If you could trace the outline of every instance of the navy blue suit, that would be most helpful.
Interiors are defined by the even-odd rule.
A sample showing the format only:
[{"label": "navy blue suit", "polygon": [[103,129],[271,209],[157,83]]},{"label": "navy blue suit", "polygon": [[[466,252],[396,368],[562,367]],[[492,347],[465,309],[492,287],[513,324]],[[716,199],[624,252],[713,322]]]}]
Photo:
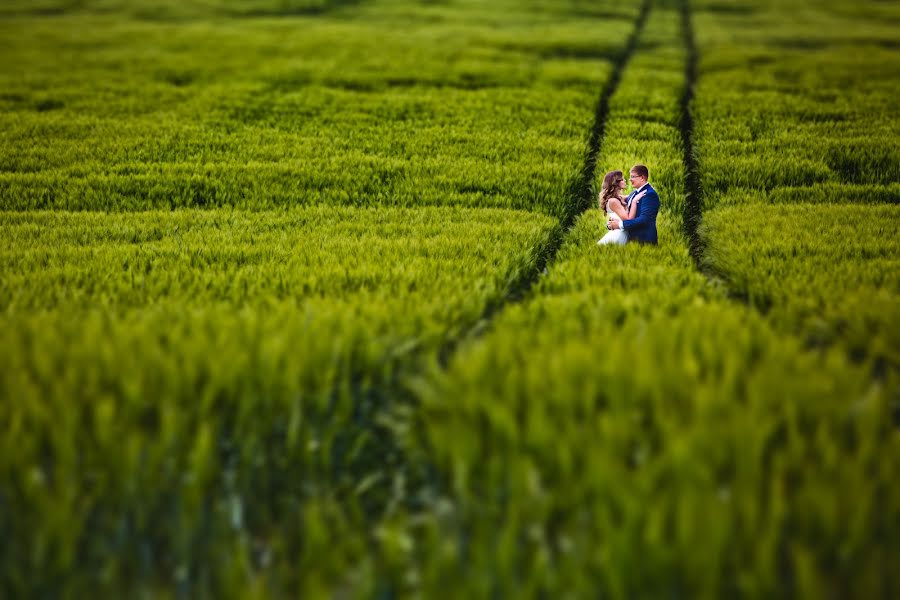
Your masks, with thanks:
[{"label": "navy blue suit", "polygon": [[[623,220],[622,227],[628,234],[628,240],[643,243],[658,244],[658,239],[656,225],[656,220],[660,205],[660,199],[656,192],[648,182],[644,187],[647,192],[638,204],[635,219]],[[629,204],[636,192],[632,192],[628,199]]]}]

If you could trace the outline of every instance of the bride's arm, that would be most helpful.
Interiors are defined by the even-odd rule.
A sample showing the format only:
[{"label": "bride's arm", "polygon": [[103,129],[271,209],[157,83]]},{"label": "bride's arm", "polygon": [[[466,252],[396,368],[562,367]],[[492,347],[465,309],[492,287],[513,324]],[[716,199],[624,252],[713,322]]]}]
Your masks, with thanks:
[{"label": "bride's arm", "polygon": [[644,190],[635,196],[632,200],[631,208],[627,215],[628,216],[623,217],[623,220],[631,220],[635,218],[640,200],[642,199],[647,192]]},{"label": "bride's arm", "polygon": [[616,198],[610,198],[608,203],[607,208],[611,210],[623,220],[629,218],[628,214],[620,200]]}]

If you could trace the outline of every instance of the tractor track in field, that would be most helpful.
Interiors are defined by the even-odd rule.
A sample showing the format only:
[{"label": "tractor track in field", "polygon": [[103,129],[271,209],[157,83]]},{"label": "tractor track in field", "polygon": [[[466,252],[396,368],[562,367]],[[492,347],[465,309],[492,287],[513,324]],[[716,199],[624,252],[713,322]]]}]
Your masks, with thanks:
[{"label": "tractor track in field", "polygon": [[[433,465],[419,453],[411,456],[408,445],[400,440],[410,435],[418,438],[415,428],[406,428],[414,418],[411,413],[419,403],[419,396],[413,381],[419,379],[426,366],[414,360],[412,365],[402,366],[384,381],[365,392],[355,386],[351,393],[354,398],[354,424],[347,433],[347,440],[339,440],[334,449],[333,464],[350,464],[349,470],[365,473],[371,470],[370,459],[360,460],[350,457],[349,444],[355,432],[366,431],[368,436],[364,452],[354,453],[374,457],[381,465],[383,476],[357,497],[367,519],[374,523],[391,503],[399,501],[413,512],[420,508],[424,498],[440,496],[447,487]],[[610,107],[610,100],[618,88],[624,72],[636,50],[651,8],[652,0],[644,0],[632,31],[623,49],[614,62],[612,73],[600,92],[583,162],[578,174],[571,179],[566,189],[567,207],[546,243],[536,251],[537,256],[530,266],[513,277],[502,296],[487,306],[473,325],[449,337],[437,351],[437,368],[445,370],[461,345],[481,337],[488,331],[496,316],[507,308],[523,301],[555,259],[576,219],[590,207],[594,193],[594,177],[600,149],[605,136]],[[417,446],[428,447],[428,440],[418,439]],[[398,496],[397,489],[404,492]]]},{"label": "tractor track in field", "polygon": [[593,185],[597,161],[606,131],[606,125],[609,114],[609,102],[620,84],[622,75],[635,51],[651,9],[651,0],[644,0],[634,27],[626,45],[614,66],[614,70],[603,89],[597,103],[594,122],[589,139],[588,152],[578,178],[574,180],[567,191],[572,201],[560,224],[564,231],[570,229],[579,215],[590,207],[593,197]]},{"label": "tractor track in field", "polygon": [[489,304],[475,325],[467,332],[448,341],[438,354],[440,367],[446,367],[459,345],[464,341],[480,337],[489,327],[495,316],[507,307],[518,303],[527,297],[533,287],[554,261],[576,219],[590,207],[594,194],[594,181],[597,162],[606,131],[611,99],[619,87],[623,73],[635,52],[651,9],[652,0],[643,0],[634,27],[623,49],[614,62],[612,73],[602,89],[595,108],[595,114],[583,163],[577,176],[572,178],[566,190],[566,196],[569,200],[566,210],[560,218],[559,226],[539,253],[532,268],[525,271],[512,281],[506,294],[496,302]]},{"label": "tractor track in field", "polygon": [[703,247],[698,230],[702,217],[702,188],[694,148],[694,120],[691,106],[693,102],[698,74],[698,59],[689,0],[681,0],[681,23],[683,42],[686,50],[685,87],[680,103],[681,113],[679,128],[681,132],[684,152],[683,163],[685,174],[685,203],[682,216],[684,232],[688,239],[690,254],[698,270],[703,271],[702,263]]},{"label": "tractor track in field", "polygon": [[[390,503],[386,498],[397,500],[396,489],[404,489],[402,504],[415,513],[424,496],[439,496],[447,486],[432,464],[419,453],[415,456],[410,455],[408,445],[400,441],[403,437],[417,435],[414,427],[404,433],[396,428],[396,423],[409,423],[412,418],[410,411],[419,403],[419,396],[412,381],[420,377],[426,365],[414,364],[395,372],[385,381],[364,393],[361,389],[354,389],[354,431],[368,431],[368,451],[361,454],[376,455],[386,476],[380,479],[359,499],[365,515],[374,522]],[[529,268],[523,270],[510,281],[504,294],[486,307],[476,322],[467,329],[449,337],[437,351],[437,367],[444,371],[462,344],[482,337],[489,329],[495,317],[505,309],[524,300],[543,274],[554,261],[577,217],[590,207],[594,193],[593,184],[598,157],[606,130],[611,98],[618,88],[624,71],[635,52],[651,7],[652,0],[644,0],[629,39],[614,63],[612,73],[600,92],[582,166],[569,183],[565,193],[569,203],[559,222]],[[353,460],[342,456],[334,456],[333,464],[350,464],[350,471],[367,472],[368,465],[356,465]],[[349,452],[344,443],[337,443],[338,455]],[[428,447],[427,439],[418,439],[418,445]],[[384,423],[386,415],[394,425]],[[348,432],[348,439],[352,439],[352,432]]]}]

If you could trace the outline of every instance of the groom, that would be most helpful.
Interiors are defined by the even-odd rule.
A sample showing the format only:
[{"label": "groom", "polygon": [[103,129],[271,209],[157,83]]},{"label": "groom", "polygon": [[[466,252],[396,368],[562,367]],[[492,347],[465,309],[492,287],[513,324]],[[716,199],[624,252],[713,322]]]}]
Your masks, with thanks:
[{"label": "groom", "polygon": [[[649,174],[648,168],[642,164],[637,164],[630,170],[630,181],[634,190],[626,200],[627,205],[626,210],[630,210],[633,198],[643,190],[647,190],[644,198],[640,199],[634,219],[622,221],[621,226],[628,234],[628,241],[634,240],[643,243],[658,244],[656,220],[660,205],[660,200],[658,194],[648,182]],[[619,221],[610,219],[607,224],[607,228],[611,230],[619,229]]]}]

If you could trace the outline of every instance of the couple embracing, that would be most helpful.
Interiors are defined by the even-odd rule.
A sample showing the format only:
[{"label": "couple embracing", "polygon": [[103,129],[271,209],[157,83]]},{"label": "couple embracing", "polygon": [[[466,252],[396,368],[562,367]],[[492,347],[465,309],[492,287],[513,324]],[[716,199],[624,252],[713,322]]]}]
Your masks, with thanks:
[{"label": "couple embracing", "polygon": [[609,216],[606,226],[609,231],[603,238],[598,241],[598,245],[615,244],[623,244],[632,240],[642,243],[658,244],[656,219],[660,206],[659,195],[648,182],[649,174],[648,168],[640,163],[630,169],[630,181],[634,190],[627,197],[623,195],[627,185],[622,171],[611,171],[605,175],[599,198],[600,209]]}]

